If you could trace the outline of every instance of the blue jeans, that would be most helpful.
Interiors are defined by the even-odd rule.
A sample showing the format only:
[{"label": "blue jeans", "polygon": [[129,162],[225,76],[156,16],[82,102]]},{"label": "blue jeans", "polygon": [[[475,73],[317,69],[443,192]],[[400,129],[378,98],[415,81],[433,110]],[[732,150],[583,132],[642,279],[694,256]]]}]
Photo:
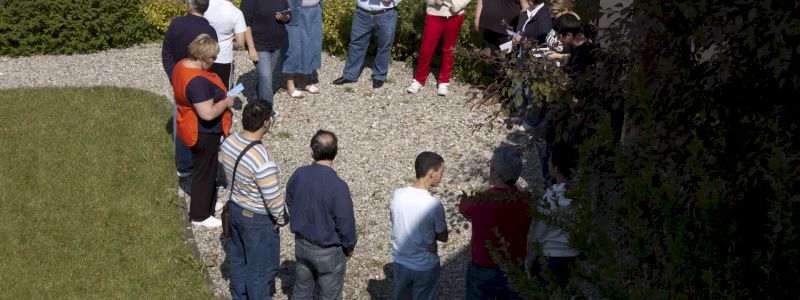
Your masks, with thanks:
[{"label": "blue jeans", "polygon": [[186,172],[191,171],[193,167],[192,158],[192,154],[189,148],[180,141],[177,136],[177,123],[176,119],[177,111],[177,107],[174,99],[170,99],[172,100],[173,118],[173,137],[175,148],[175,158],[176,166],[178,173],[182,173]]},{"label": "blue jeans", "polygon": [[438,265],[428,270],[422,271],[416,271],[394,262],[394,281],[395,293],[393,299],[397,300],[412,299],[416,300],[423,299],[435,299],[437,294],[438,284],[438,278],[440,271],[440,266]]},{"label": "blue jeans", "polygon": [[373,70],[372,80],[385,80],[388,72],[388,67],[391,59],[390,54],[396,29],[397,17],[397,10],[393,9],[382,14],[372,15],[360,9],[356,9],[352,23],[350,40],[347,58],[343,74],[344,78],[352,81],[356,81],[360,75],[362,65],[365,58],[372,32],[375,32],[377,43],[377,49]]},{"label": "blue jeans", "polygon": [[274,286],[274,279],[279,267],[280,243],[279,230],[273,228],[275,222],[267,215],[259,215],[243,209],[231,200],[227,204],[230,214],[230,221],[231,233],[229,255],[230,278],[232,299],[271,299]]},{"label": "blue jeans", "polygon": [[272,51],[257,51],[259,60],[255,65],[256,70],[258,73],[258,98],[273,103],[274,98],[273,77],[275,70],[279,65],[280,57],[282,53],[282,49],[276,49]]},{"label": "blue jeans", "polygon": [[315,286],[318,282],[320,290],[320,299],[342,299],[343,284],[346,270],[347,259],[342,248],[337,246],[324,248],[312,244],[306,240],[298,237],[295,241],[296,267],[296,277],[293,289],[292,299],[312,299]]},{"label": "blue jeans", "polygon": [[470,300],[474,299],[478,300],[483,299],[522,299],[517,293],[509,288],[507,279],[503,272],[499,267],[491,268],[485,268],[476,266],[472,263],[470,263],[467,270],[466,287],[466,299]]}]

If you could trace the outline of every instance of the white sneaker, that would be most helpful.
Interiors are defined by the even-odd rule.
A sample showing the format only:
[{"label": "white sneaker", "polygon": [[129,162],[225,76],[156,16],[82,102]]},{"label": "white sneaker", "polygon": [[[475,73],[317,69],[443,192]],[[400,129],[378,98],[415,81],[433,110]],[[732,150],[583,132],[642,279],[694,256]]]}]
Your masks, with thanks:
[{"label": "white sneaker", "polygon": [[449,92],[448,88],[449,84],[447,83],[439,83],[438,86],[437,91],[437,95],[442,96],[446,96]]},{"label": "white sneaker", "polygon": [[223,209],[225,204],[221,201],[217,201],[215,207],[215,211],[219,211]]},{"label": "white sneaker", "polygon": [[412,81],[411,85],[407,88],[407,92],[410,93],[415,94],[419,92],[424,86],[415,80],[412,80]]},{"label": "white sneaker", "polygon": [[192,221],[192,224],[195,225],[203,226],[207,228],[214,228],[221,227],[222,223],[221,220],[218,219],[213,216],[209,217],[203,221],[199,222],[195,221]]}]

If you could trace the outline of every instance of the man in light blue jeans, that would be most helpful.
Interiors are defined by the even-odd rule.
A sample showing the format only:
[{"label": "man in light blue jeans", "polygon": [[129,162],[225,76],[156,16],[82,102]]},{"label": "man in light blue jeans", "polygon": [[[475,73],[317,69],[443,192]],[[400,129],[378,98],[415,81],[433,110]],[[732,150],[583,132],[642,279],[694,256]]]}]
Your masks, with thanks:
[{"label": "man in light blue jeans", "polygon": [[256,70],[259,74],[258,81],[258,98],[265,100],[274,104],[273,78],[273,73],[280,60],[281,55],[283,51],[281,48],[277,48],[266,51],[258,51],[258,61],[254,62]]},{"label": "man in light blue jeans", "polygon": [[391,58],[390,54],[396,30],[397,18],[396,6],[402,0],[356,0],[357,8],[353,16],[348,54],[342,76],[331,83],[339,85],[356,82],[360,74],[373,30],[377,40],[377,49],[372,73],[373,88],[381,88],[386,79]]}]

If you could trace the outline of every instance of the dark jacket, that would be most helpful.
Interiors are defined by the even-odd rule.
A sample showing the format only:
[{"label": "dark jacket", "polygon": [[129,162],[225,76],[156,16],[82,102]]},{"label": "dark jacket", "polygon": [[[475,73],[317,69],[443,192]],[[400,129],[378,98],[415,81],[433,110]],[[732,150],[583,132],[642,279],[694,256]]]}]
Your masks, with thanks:
[{"label": "dark jacket", "polygon": [[[529,21],[528,19],[527,10],[520,13],[516,30],[522,37],[523,41],[530,40],[532,44],[543,44],[546,42],[546,38],[553,26],[552,20],[550,16],[550,11],[545,4]],[[532,41],[536,39],[536,43]]]}]

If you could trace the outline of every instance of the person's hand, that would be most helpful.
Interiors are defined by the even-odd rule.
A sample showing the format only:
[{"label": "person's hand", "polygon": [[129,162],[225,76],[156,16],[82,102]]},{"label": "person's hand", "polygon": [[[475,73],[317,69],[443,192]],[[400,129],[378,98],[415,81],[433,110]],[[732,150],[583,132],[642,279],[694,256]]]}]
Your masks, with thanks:
[{"label": "person's hand", "polygon": [[382,0],[382,3],[386,5],[388,5],[394,2],[392,1],[394,0]]},{"label": "person's hand", "polygon": [[449,9],[452,14],[456,14],[458,11],[454,5],[451,5],[450,4]]},{"label": "person's hand", "polygon": [[472,29],[475,32],[479,32],[479,20],[476,16],[474,23],[474,25]]},{"label": "person's hand", "polygon": [[516,45],[520,43],[522,38],[521,35],[517,34],[515,34],[512,38],[512,42],[515,46]]},{"label": "person's hand", "polygon": [[291,18],[291,17],[290,13],[288,13],[276,12],[275,15],[276,20],[278,20],[285,23],[286,22],[288,22]]},{"label": "person's hand", "polygon": [[282,227],[277,224],[276,223],[273,227],[274,230],[279,230],[280,227]]},{"label": "person's hand", "polygon": [[432,244],[427,247],[426,246],[426,250],[432,253],[437,254],[438,254],[438,244],[435,240]]},{"label": "person's hand", "polygon": [[225,104],[228,109],[232,108],[235,103],[235,97],[233,96],[228,96],[222,101],[225,101]]},{"label": "person's hand", "polygon": [[258,62],[259,60],[258,54],[256,50],[254,49],[250,49],[248,52],[250,60],[254,62]]},{"label": "person's hand", "polygon": [[444,0],[434,0],[434,4],[437,6],[442,6],[444,4]]},{"label": "person's hand", "polygon": [[348,259],[352,257],[354,250],[355,249],[349,250],[345,248],[343,248],[343,251],[345,255]]}]

